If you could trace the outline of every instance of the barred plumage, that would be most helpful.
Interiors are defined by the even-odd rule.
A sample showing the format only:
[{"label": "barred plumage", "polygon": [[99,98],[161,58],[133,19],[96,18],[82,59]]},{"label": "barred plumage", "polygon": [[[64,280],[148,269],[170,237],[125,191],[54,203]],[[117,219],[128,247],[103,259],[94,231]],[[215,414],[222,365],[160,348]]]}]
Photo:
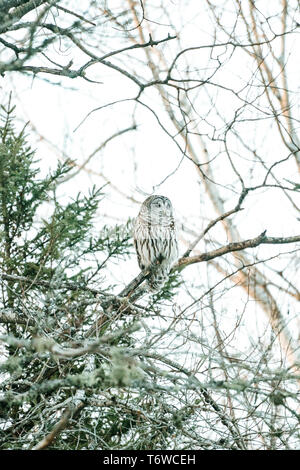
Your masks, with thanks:
[{"label": "barred plumage", "polygon": [[154,291],[158,290],[166,283],[171,268],[178,256],[177,237],[172,205],[169,199],[163,196],[154,195],[147,198],[142,205],[134,226],[134,243],[136,250],[140,269],[144,269],[157,263],[160,264],[148,281],[150,289]]}]

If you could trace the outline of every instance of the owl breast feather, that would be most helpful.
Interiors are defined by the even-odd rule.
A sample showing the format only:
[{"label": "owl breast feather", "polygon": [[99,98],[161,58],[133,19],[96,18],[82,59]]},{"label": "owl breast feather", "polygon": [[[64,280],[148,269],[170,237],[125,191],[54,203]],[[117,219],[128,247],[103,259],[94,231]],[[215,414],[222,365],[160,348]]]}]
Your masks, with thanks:
[{"label": "owl breast feather", "polygon": [[161,264],[165,264],[167,268],[171,267],[172,262],[175,261],[177,254],[177,246],[176,235],[173,227],[168,227],[157,225],[144,224],[137,220],[134,231],[134,237],[135,247],[137,252],[139,265],[142,270],[157,262]]}]

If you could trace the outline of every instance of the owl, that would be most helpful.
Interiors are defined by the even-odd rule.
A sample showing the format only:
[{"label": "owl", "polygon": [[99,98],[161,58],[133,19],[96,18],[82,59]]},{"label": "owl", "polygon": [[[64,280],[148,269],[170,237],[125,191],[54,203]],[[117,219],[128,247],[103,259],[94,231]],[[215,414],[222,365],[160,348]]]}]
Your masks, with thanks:
[{"label": "owl", "polygon": [[143,270],[151,266],[157,265],[155,272],[149,276],[148,285],[151,291],[156,291],[163,287],[168,278],[171,267],[178,257],[177,237],[171,201],[165,196],[154,195],[147,198],[143,203],[134,224],[134,243],[137,254],[138,262],[140,269]]}]

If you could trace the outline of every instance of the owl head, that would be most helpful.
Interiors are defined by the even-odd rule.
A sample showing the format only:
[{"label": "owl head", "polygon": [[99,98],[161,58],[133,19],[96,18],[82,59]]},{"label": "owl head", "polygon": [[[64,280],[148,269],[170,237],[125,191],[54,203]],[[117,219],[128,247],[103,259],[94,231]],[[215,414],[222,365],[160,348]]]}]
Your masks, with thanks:
[{"label": "owl head", "polygon": [[159,195],[154,195],[148,197],[142,204],[139,216],[149,223],[160,223],[169,222],[173,217],[173,208],[171,202],[167,197]]}]

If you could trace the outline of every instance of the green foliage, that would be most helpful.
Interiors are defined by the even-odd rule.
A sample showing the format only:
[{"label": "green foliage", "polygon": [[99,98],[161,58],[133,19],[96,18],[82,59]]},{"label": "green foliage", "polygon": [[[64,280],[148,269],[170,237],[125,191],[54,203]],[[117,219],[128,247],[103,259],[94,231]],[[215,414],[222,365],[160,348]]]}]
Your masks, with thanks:
[{"label": "green foliage", "polygon": [[161,290],[152,295],[152,305],[157,307],[161,304],[165,303],[166,299],[168,301],[172,301],[172,300],[176,294],[181,283],[181,274],[175,271],[171,273],[170,273],[168,281],[166,283]]},{"label": "green foliage", "polygon": [[[6,108],[2,105],[2,120],[4,124],[0,129],[1,146],[0,171],[0,194],[1,216],[0,224],[1,230],[1,256],[4,270],[8,273],[47,279],[52,278],[58,265],[63,270],[76,266],[87,255],[103,252],[110,258],[128,253],[130,236],[128,227],[119,226],[111,228],[104,227],[98,236],[91,234],[95,215],[100,201],[103,195],[102,189],[93,187],[89,192],[87,196],[78,194],[76,198],[64,205],[59,202],[56,197],[56,189],[62,179],[72,168],[68,162],[58,165],[56,169],[46,177],[42,179],[38,178],[39,169],[35,168],[37,162],[34,158],[34,153],[27,144],[24,129],[19,133],[15,132],[12,120],[13,107]],[[52,203],[53,210],[49,218],[36,222],[38,218],[37,211],[44,202]],[[80,278],[84,270],[80,269],[72,279]]]},{"label": "green foliage", "polygon": [[0,199],[2,214],[2,221],[1,219],[2,230],[1,234],[5,241],[11,243],[23,233],[31,229],[35,213],[42,202],[48,199],[48,194],[69,169],[69,164],[59,164],[55,172],[42,180],[35,178],[39,170],[33,166],[38,162],[34,160],[34,153],[28,145],[26,141],[25,132],[25,127],[18,133],[15,132],[12,120],[12,115],[14,108],[9,105],[7,109],[2,105],[1,108],[2,113],[1,118],[4,124],[0,128]]},{"label": "green foliage", "polygon": [[[34,151],[28,145],[26,137],[26,126],[19,132],[14,127],[14,109],[10,101],[7,107],[1,105],[0,148],[0,257],[2,282],[0,312],[10,312],[23,319],[0,324],[1,346],[4,354],[0,364],[0,448],[29,448],[35,439],[33,427],[45,418],[39,411],[43,402],[47,418],[46,429],[51,429],[57,419],[57,412],[46,411],[48,405],[63,411],[63,401],[71,401],[78,391],[85,396],[97,398],[99,392],[112,387],[129,387],[137,377],[136,367],[119,352],[117,348],[131,345],[130,334],[116,335],[109,341],[115,346],[111,355],[109,343],[105,348],[105,355],[92,354],[72,357],[66,362],[53,351],[54,345],[73,350],[80,341],[85,341],[86,333],[99,313],[99,299],[89,288],[92,282],[100,291],[106,293],[102,285],[107,267],[111,261],[127,256],[131,249],[131,234],[130,223],[113,227],[103,226],[97,233],[94,229],[95,220],[103,195],[103,188],[92,187],[86,195],[80,194],[62,203],[59,196],[59,186],[73,167],[67,162],[60,164],[45,177],[41,177]],[[73,443],[71,435],[56,445],[62,448],[72,448]],[[82,414],[87,429],[93,426],[93,414]],[[42,218],[43,209],[47,206],[48,217]],[[116,331],[113,325],[105,329],[107,333]],[[86,437],[82,436],[83,442],[79,447],[87,447]],[[122,327],[121,320],[116,328]],[[124,325],[129,324],[125,318]],[[108,414],[107,422],[111,422]]]}]

